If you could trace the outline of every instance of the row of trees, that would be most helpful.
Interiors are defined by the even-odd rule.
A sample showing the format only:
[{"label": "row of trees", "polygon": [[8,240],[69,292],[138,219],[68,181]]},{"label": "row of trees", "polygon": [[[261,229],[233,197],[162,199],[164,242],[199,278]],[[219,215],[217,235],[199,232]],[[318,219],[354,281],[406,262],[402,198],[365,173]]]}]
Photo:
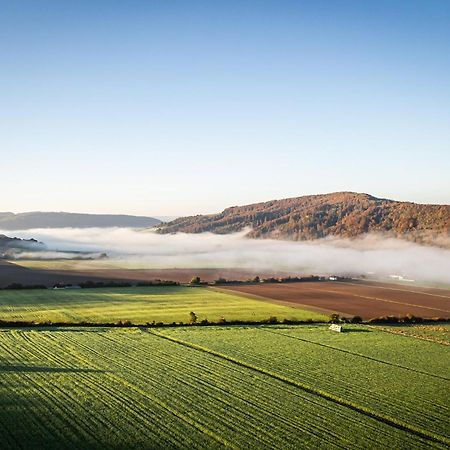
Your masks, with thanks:
[{"label": "row of trees", "polygon": [[[261,278],[258,276],[253,277],[246,280],[232,280],[221,277],[213,281],[213,285],[237,284],[260,283],[279,283],[302,282],[306,282],[323,281],[327,278],[314,275],[304,277],[294,277],[290,276],[286,277],[277,277]],[[194,276],[191,280],[189,284],[192,285],[207,285],[211,283],[201,280],[199,276]],[[339,279],[343,279],[341,276]]]}]

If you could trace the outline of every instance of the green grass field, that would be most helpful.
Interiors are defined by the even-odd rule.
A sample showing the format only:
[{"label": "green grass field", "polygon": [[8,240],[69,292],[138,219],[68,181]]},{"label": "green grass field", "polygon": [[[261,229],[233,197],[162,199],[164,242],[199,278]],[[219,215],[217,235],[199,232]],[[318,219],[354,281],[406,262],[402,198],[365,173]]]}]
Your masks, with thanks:
[{"label": "green grass field", "polygon": [[216,322],[223,318],[227,320],[260,321],[275,315],[279,320],[286,319],[323,321],[329,319],[325,315],[300,309],[242,297],[233,293],[218,292],[208,288],[182,287],[135,287],[131,288],[113,288],[66,290],[0,290],[0,320],[16,321],[57,322],[69,322],[76,323],[84,321],[100,323],[127,321],[137,324],[143,324],[154,321],[167,323],[178,322],[188,323],[191,310],[196,313],[199,321],[206,319],[212,322]]},{"label": "green grass field", "polygon": [[191,327],[142,330],[134,329],[0,329],[0,428],[2,432],[2,448],[113,448],[234,448],[243,449],[356,448],[403,449],[447,448],[450,443],[448,345],[388,333],[368,326],[348,326],[349,332],[340,334],[329,331],[326,325],[289,327]]}]

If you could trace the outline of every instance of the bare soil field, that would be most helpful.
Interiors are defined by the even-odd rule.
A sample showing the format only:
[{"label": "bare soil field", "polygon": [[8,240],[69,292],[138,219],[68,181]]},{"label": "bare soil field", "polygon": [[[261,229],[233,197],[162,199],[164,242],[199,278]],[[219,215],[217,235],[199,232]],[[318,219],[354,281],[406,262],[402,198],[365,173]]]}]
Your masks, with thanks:
[{"label": "bare soil field", "polygon": [[20,283],[24,285],[35,285],[40,284],[48,286],[51,286],[57,283],[74,284],[84,281],[90,280],[95,281],[101,281],[106,279],[101,274],[97,275],[91,274],[88,276],[69,271],[58,271],[38,270],[26,268],[6,261],[0,261],[0,288],[5,287],[13,283]]},{"label": "bare soil field", "polygon": [[450,290],[428,288],[410,287],[386,283],[344,282],[330,282],[303,282],[297,283],[223,286],[223,288],[250,295],[304,308],[312,308],[319,310],[353,316],[357,315],[365,319],[369,319],[386,315],[403,316],[410,314],[425,318],[450,318]]},{"label": "bare soil field", "polygon": [[51,286],[57,283],[68,284],[70,283],[75,284],[81,282],[90,280],[95,281],[107,281],[111,280],[132,282],[159,279],[176,281],[185,283],[190,281],[195,276],[199,276],[202,280],[210,282],[221,277],[228,279],[243,280],[255,277],[257,275],[264,277],[281,276],[286,276],[285,272],[255,272],[251,270],[227,268],[214,268],[210,269],[204,268],[137,269],[116,268],[83,270],[62,270],[54,269],[50,270],[38,269],[31,269],[10,262],[0,261],[0,287],[4,287],[12,283],[20,283],[25,285],[36,284],[43,284],[47,286]]}]

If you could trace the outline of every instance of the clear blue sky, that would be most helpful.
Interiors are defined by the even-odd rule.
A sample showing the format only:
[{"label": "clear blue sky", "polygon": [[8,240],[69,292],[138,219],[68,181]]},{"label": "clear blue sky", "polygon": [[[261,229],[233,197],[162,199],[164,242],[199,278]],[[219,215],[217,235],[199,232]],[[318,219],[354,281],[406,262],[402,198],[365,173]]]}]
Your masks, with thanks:
[{"label": "clear blue sky", "polygon": [[450,1],[444,0],[226,1],[45,1],[0,0],[0,118],[1,194],[0,211],[54,210],[179,215],[220,211],[227,206],[307,194],[347,190],[367,192],[378,196],[429,203],[450,203]]}]

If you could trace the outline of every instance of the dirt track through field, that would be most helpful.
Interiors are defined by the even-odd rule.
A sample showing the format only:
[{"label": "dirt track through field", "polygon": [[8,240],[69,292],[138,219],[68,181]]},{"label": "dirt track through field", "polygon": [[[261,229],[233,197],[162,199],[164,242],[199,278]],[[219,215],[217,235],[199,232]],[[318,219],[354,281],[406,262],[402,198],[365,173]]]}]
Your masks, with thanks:
[{"label": "dirt track through field", "polygon": [[442,289],[407,287],[403,287],[399,285],[379,284],[359,282],[304,282],[300,283],[246,285],[225,286],[226,289],[273,300],[300,307],[318,308],[346,315],[357,315],[365,319],[389,315],[400,316],[411,314],[419,317],[430,318],[440,317],[445,318],[450,317],[450,292]]}]

